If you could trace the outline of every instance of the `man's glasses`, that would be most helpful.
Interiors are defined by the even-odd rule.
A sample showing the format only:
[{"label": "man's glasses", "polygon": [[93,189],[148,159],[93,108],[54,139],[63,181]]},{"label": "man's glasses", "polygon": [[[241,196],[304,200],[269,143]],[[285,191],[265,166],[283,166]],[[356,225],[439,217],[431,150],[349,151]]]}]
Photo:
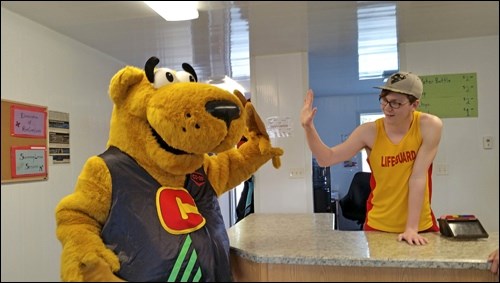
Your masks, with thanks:
[{"label": "man's glasses", "polygon": [[395,101],[388,101],[384,98],[379,98],[380,104],[384,107],[388,105],[393,109],[397,109],[401,107],[403,105],[409,103],[409,101],[405,102],[406,103],[402,103]]}]

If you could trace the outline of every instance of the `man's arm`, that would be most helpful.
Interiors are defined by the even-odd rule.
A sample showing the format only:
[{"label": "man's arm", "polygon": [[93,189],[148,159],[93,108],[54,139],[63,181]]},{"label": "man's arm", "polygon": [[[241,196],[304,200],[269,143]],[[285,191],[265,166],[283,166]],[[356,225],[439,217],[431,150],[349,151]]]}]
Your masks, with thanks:
[{"label": "man's arm", "polygon": [[367,145],[368,135],[372,134],[375,128],[373,123],[366,123],[356,128],[351,134],[347,140],[340,144],[333,147],[327,146],[321,139],[314,125],[314,118],[317,112],[317,107],[312,107],[314,96],[312,90],[309,90],[306,95],[301,113],[301,123],[304,129],[307,142],[312,153],[316,158],[319,166],[325,167],[337,164],[351,158]]},{"label": "man's arm", "polygon": [[422,144],[419,150],[413,167],[413,171],[409,181],[408,215],[405,231],[404,233],[399,235],[399,240],[405,240],[410,244],[426,244],[428,239],[418,234],[418,227],[424,199],[426,180],[429,167],[432,163],[436,155],[441,137],[442,127],[442,122],[438,117],[424,113],[423,112],[420,121],[420,127],[423,140]]}]

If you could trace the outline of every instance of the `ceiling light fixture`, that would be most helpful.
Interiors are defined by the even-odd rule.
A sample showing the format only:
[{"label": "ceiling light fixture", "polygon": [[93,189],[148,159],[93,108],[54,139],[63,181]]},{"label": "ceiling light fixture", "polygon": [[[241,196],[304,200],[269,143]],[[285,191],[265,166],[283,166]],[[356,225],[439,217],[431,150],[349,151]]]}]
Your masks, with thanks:
[{"label": "ceiling light fixture", "polygon": [[197,9],[198,1],[144,1],[146,4],[167,21],[180,21],[196,19],[199,17],[199,13]]}]

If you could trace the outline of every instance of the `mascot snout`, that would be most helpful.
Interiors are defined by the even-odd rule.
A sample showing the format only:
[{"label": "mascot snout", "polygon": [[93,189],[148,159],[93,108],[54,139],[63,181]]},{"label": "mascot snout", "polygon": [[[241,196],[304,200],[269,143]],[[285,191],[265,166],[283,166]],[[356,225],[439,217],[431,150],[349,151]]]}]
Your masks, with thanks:
[{"label": "mascot snout", "polygon": [[206,103],[205,108],[208,113],[217,118],[223,120],[226,124],[229,129],[231,121],[240,117],[241,110],[235,103],[230,101],[224,100],[220,101],[219,99],[214,101],[210,101]]}]

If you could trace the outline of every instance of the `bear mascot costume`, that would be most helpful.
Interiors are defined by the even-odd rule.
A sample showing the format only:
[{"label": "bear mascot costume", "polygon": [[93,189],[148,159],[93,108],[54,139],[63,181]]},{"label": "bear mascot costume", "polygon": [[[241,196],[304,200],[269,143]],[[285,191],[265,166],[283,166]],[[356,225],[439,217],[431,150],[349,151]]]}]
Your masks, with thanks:
[{"label": "bear mascot costume", "polygon": [[[159,59],[151,56],[143,69],[127,65],[112,77],[109,88],[109,95],[114,104],[111,116],[109,138],[105,152],[87,159],[78,178],[73,192],[61,200],[55,210],[57,236],[62,245],[61,266],[61,280],[66,281],[160,281],[219,282],[232,280],[229,256],[229,241],[217,197],[239,185],[270,160],[275,168],[279,168],[283,149],[272,146],[264,125],[252,104],[238,91],[230,92],[209,84],[197,82],[197,75],[191,65],[184,63],[182,72],[158,67]],[[249,141],[239,147],[235,147],[243,136]]]}]

